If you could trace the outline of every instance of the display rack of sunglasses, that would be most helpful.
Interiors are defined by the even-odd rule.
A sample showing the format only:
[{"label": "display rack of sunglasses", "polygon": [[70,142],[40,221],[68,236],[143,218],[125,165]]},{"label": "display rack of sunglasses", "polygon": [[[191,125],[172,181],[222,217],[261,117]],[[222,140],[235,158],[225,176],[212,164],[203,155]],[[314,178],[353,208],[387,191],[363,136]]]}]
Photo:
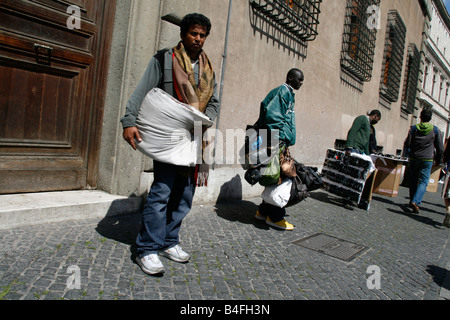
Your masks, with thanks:
[{"label": "display rack of sunglasses", "polygon": [[321,172],[325,190],[344,199],[355,203],[367,209],[369,206],[371,195],[371,190],[367,191],[365,187],[372,173],[376,170],[374,165],[369,156],[365,156],[353,153],[348,155],[343,151],[328,148],[323,168]]}]

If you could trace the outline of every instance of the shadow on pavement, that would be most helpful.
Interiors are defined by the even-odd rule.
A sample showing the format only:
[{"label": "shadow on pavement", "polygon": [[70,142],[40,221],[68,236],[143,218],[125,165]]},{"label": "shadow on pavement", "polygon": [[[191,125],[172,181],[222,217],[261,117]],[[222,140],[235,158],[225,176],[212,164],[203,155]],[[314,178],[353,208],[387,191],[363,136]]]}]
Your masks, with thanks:
[{"label": "shadow on pavement", "polygon": [[432,265],[427,265],[427,267],[426,271],[432,276],[433,280],[438,286],[447,290],[450,290],[450,281],[447,281],[446,276],[446,274],[450,271],[444,268],[438,266]]},{"label": "shadow on pavement", "polygon": [[256,220],[254,217],[258,209],[258,205],[250,201],[243,200],[242,191],[242,181],[239,175],[237,175],[230,180],[222,185],[218,196],[215,205],[217,216],[230,221],[236,221],[245,224],[251,224],[257,228],[268,229],[270,228],[263,222]]},{"label": "shadow on pavement", "polygon": [[316,190],[312,192],[310,192],[310,198],[315,199],[315,200],[330,204],[340,207],[344,208],[344,202],[343,198],[333,194],[327,192],[322,190]]},{"label": "shadow on pavement", "polygon": [[113,216],[108,216],[108,214],[97,224],[96,230],[99,234],[106,238],[111,239],[130,246],[131,258],[134,263],[137,255],[136,252],[136,244],[135,244],[137,235],[140,229],[142,214],[140,213],[136,213],[134,214],[121,215]]},{"label": "shadow on pavement", "polygon": [[387,208],[387,210],[393,213],[400,214],[407,216],[410,218],[422,223],[426,224],[438,229],[442,229],[442,223],[434,220],[430,218],[419,214],[415,214],[410,211],[407,205],[402,205],[404,206],[400,206],[400,210],[396,210],[389,208]]},{"label": "shadow on pavement", "polygon": [[248,224],[252,225],[257,228],[264,229],[269,229],[270,227],[263,222],[259,221],[254,217],[258,209],[258,205],[250,201],[240,200],[223,200],[216,202],[215,206],[217,216],[230,221],[236,221],[244,224]]},{"label": "shadow on pavement", "polygon": [[[444,201],[442,198],[442,204],[437,204],[432,202],[426,201],[422,201],[422,206],[421,210],[432,212],[440,215],[445,216],[445,210]],[[434,210],[430,209],[430,206],[433,206],[437,208],[439,210]]]}]

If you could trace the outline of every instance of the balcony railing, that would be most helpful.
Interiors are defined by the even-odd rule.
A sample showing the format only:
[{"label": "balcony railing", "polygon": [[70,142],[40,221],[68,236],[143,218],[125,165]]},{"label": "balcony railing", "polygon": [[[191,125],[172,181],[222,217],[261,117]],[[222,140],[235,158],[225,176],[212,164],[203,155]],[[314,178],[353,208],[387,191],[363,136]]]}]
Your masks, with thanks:
[{"label": "balcony railing", "polygon": [[256,15],[262,16],[268,19],[281,30],[289,34],[294,38],[300,41],[311,41],[315,39],[318,34],[317,29],[319,22],[318,18],[320,13],[320,4],[323,0],[250,0],[250,5]]}]

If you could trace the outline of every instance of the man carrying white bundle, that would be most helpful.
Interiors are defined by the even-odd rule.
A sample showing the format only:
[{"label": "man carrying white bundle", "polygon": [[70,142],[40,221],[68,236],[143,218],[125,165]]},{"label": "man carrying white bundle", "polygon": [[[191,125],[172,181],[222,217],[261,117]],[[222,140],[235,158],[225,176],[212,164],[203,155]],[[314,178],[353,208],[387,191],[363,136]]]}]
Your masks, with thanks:
[{"label": "man carrying white bundle", "polygon": [[[181,41],[172,49],[159,51],[151,60],[138,86],[128,101],[125,115],[121,120],[124,129],[123,134],[124,139],[136,150],[136,142],[143,141],[136,126],[136,119],[145,96],[155,87],[159,87],[179,101],[192,106],[213,120],[216,118],[219,108],[214,71],[208,58],[202,49],[205,41],[210,32],[211,24],[208,18],[200,14],[194,13],[184,17],[180,25],[180,31]],[[159,258],[158,253],[174,261],[183,263],[188,261],[190,257],[179,245],[179,231],[183,220],[191,208],[198,177],[196,167],[189,167],[179,166],[154,160],[154,181],[152,185],[144,208],[142,225],[136,241],[138,254],[137,261],[143,271],[148,274],[158,274],[164,272],[164,267]]]}]

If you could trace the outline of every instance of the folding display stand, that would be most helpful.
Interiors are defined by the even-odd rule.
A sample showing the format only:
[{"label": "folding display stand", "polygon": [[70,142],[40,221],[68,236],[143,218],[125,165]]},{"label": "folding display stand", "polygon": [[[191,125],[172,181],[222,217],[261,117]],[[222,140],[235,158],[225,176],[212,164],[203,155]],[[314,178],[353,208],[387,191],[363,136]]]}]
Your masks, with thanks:
[{"label": "folding display stand", "polygon": [[362,209],[369,210],[370,204],[372,197],[372,190],[377,171],[370,157],[353,153],[348,155],[343,151],[328,148],[322,172],[322,178],[324,185],[326,191],[341,197],[345,200],[355,203]]}]

